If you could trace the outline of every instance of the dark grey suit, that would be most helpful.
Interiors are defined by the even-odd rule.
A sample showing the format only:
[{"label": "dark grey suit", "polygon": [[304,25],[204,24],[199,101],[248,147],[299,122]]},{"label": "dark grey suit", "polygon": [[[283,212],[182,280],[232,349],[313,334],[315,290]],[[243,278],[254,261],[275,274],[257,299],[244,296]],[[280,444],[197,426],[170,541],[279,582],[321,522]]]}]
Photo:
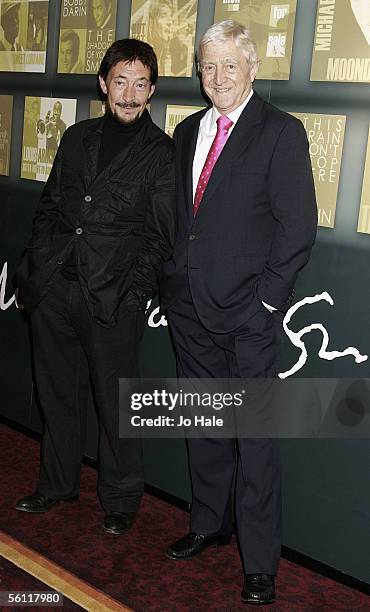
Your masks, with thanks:
[{"label": "dark grey suit", "polygon": [[[190,116],[176,128],[175,139],[177,150],[177,203],[178,231],[173,258],[165,264],[161,286],[162,303],[167,313],[176,348],[179,375],[183,377],[238,378],[273,377],[277,372],[282,318],[290,303],[294,285],[299,271],[307,262],[316,235],[317,215],[311,166],[306,135],[301,122],[268,104],[254,93],[237,122],[214,168],[196,216],[192,212],[192,167],[200,121],[206,110]],[[203,534],[225,534],[231,531],[231,502],[234,477],[236,472],[235,506],[239,540],[246,573],[276,573],[280,550],[281,526],[280,460],[277,441],[267,439],[211,440],[189,440],[189,456],[193,488],[191,530]],[[272,313],[263,306],[262,300],[278,310]]]}]

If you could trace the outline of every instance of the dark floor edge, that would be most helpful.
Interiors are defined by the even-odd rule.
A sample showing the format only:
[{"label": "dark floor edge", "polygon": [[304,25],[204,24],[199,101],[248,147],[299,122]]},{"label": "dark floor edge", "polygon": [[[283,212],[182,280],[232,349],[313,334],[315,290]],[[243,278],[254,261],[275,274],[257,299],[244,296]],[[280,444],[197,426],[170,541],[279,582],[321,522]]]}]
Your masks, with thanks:
[{"label": "dark floor edge", "polygon": [[[350,588],[354,589],[367,595],[370,595],[370,585],[358,579],[344,573],[323,563],[290,548],[282,545],[282,551],[281,556],[285,559],[297,565],[305,568]],[[152,485],[145,483],[145,493],[153,496],[182,510],[189,512],[189,502],[160,489]],[[21,424],[0,415],[0,423],[13,429],[37,441],[41,440],[41,434],[33,431]],[[85,456],[83,460],[83,463],[95,469],[97,468],[97,463],[95,459]]]}]

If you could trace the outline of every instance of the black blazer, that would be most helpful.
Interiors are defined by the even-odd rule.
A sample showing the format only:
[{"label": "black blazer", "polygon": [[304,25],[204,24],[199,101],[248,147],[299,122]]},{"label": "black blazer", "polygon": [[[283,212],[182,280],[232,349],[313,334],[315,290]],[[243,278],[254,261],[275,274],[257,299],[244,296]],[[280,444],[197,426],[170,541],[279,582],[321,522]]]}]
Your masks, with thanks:
[{"label": "black blazer", "polygon": [[156,293],[161,265],[170,255],[173,246],[175,225],[175,174],[174,145],[171,139],[154,125],[148,113],[143,125],[130,146],[116,156],[102,172],[97,173],[98,155],[105,118],[84,121],[70,127],[64,134],[49,178],[43,191],[33,224],[32,239],[17,271],[17,279],[20,296],[28,312],[32,312],[47,291],[54,273],[66,262],[73,248],[76,256],[79,279],[92,315],[103,325],[114,325],[117,308],[122,303],[130,310],[144,309],[147,301]]},{"label": "black blazer", "polygon": [[317,211],[311,165],[306,134],[301,121],[267,103],[254,93],[235,126],[213,170],[196,217],[192,214],[192,165],[200,121],[207,109],[190,116],[177,126],[174,135],[177,153],[177,207],[178,229],[173,258],[164,265],[161,284],[161,295],[163,308],[168,310],[180,295],[182,286],[188,282],[197,313],[206,328],[215,332],[227,332],[236,329],[260,308],[262,300],[282,311],[287,310],[298,272],[307,262],[316,235]]}]

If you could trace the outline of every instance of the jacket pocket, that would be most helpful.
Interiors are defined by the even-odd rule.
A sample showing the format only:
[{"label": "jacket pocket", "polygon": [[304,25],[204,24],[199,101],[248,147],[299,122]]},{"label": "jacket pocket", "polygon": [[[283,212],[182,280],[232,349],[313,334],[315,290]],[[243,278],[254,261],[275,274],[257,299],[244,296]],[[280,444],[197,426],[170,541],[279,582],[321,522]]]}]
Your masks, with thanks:
[{"label": "jacket pocket", "polygon": [[133,207],[142,201],[143,197],[143,189],[140,184],[127,182],[123,181],[114,180],[109,182],[106,186],[111,195],[123,205],[129,207]]}]

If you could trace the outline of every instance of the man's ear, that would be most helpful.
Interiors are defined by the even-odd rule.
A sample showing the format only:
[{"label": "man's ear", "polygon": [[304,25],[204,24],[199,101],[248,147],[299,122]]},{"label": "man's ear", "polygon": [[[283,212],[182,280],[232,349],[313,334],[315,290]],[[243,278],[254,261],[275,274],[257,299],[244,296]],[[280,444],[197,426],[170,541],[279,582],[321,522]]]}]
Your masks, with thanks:
[{"label": "man's ear", "polygon": [[154,93],[156,88],[154,84],[151,84],[150,91],[150,93],[148,97],[148,102],[149,102]]},{"label": "man's ear", "polygon": [[250,75],[251,81],[252,83],[255,79],[259,68],[260,61],[258,61],[252,66],[250,70]]},{"label": "man's ear", "polygon": [[106,84],[103,78],[99,75],[99,82],[101,89],[105,95],[108,92]]}]

